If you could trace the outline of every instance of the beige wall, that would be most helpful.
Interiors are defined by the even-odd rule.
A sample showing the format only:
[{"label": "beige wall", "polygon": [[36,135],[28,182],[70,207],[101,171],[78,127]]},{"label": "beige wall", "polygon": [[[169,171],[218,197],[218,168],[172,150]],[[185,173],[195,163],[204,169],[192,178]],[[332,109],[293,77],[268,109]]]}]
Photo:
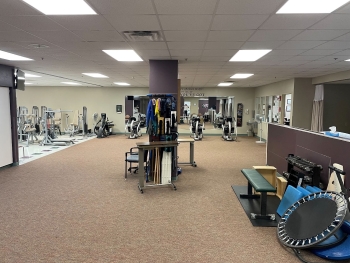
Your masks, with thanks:
[{"label": "beige wall", "polygon": [[[136,88],[114,87],[34,87],[26,87],[26,91],[17,91],[17,105],[27,107],[31,113],[32,106],[45,106],[54,109],[60,108],[63,110],[78,110],[81,114],[83,106],[86,106],[88,111],[88,125],[89,129],[93,129],[93,120],[92,116],[96,111],[99,115],[102,113],[106,113],[109,120],[114,121],[114,125],[113,132],[124,132],[125,122],[124,108],[125,102],[125,96],[130,95],[148,94],[148,88]],[[116,105],[123,105],[123,114],[117,114],[116,112]],[[65,126],[65,116],[63,112],[63,129]]]},{"label": "beige wall", "polygon": [[294,79],[290,79],[288,80],[282,81],[266,85],[255,88],[255,97],[269,96],[276,95],[289,94],[293,94],[294,90]]},{"label": "beige wall", "polygon": [[338,81],[343,80],[350,79],[350,71],[341,71],[343,72],[339,72],[327,75],[316,77],[312,79],[312,84],[323,84],[329,82]]},{"label": "beige wall", "polygon": [[312,78],[298,78],[295,79],[293,99],[292,100],[292,116],[293,114],[292,122],[292,126],[307,129],[311,129],[312,109],[313,102],[315,91],[315,85],[312,84]]}]

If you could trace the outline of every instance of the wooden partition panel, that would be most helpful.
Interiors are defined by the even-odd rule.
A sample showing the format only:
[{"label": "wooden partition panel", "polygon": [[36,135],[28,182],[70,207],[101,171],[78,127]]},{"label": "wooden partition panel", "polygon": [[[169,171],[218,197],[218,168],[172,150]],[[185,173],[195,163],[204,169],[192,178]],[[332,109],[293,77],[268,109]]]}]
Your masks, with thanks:
[{"label": "wooden partition panel", "polygon": [[269,124],[268,129],[267,160],[267,165],[275,166],[280,174],[287,169],[287,162],[285,158],[290,154],[294,154],[314,162],[323,166],[323,170],[321,174],[321,182],[327,187],[328,183],[329,173],[328,165],[335,163],[342,164],[347,175],[345,177],[345,186],[350,189],[350,140],[341,139],[339,138],[326,136],[322,134],[313,132],[308,130],[299,129],[287,126],[273,124]]}]

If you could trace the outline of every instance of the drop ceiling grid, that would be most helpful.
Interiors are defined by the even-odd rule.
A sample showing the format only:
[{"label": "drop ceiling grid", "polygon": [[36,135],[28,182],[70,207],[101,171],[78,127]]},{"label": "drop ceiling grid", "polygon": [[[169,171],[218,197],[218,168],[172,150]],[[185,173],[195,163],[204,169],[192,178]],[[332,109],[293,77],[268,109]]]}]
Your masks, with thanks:
[{"label": "drop ceiling grid", "polygon": [[[69,67],[80,75],[84,68],[93,68],[102,72],[116,67],[128,77],[137,77],[145,85],[149,85],[143,76],[148,72],[147,67],[131,66],[121,67],[100,50],[116,47],[121,48],[133,48],[145,59],[159,58],[164,59],[169,58],[169,51],[174,59],[179,59],[179,71],[185,73],[188,68],[187,63],[193,62],[191,75],[198,83],[202,75],[212,73],[223,81],[239,70],[253,71],[257,74],[267,69],[283,75],[285,69],[294,74],[299,66],[305,69],[312,69],[317,75],[317,68],[324,73],[328,69],[322,67],[327,65],[331,69],[346,69],[348,64],[344,62],[329,63],[337,55],[339,60],[350,58],[350,52],[347,53],[350,43],[349,4],[329,15],[276,15],[275,12],[286,0],[195,0],[191,1],[153,0],[123,0],[119,1],[101,0],[87,0],[100,15],[96,16],[44,16],[19,0],[3,0],[2,6],[10,12],[0,11],[0,20],[5,20],[11,25],[0,23],[0,43],[6,43],[1,48],[19,50],[23,47],[28,48],[28,44],[35,41],[49,44],[53,50],[45,51],[22,50],[27,54],[31,54],[37,60],[33,63],[21,62],[16,63],[30,69],[51,67],[59,72],[60,68]],[[168,41],[152,43],[144,42],[135,43],[125,42],[121,35],[122,30],[140,30],[141,25],[150,30],[158,30],[163,29],[162,33]],[[246,64],[227,62],[240,48],[260,48],[258,47],[274,49],[271,53],[257,62]],[[244,85],[257,80],[251,79],[236,81]],[[17,17],[11,10],[14,5],[18,8]],[[48,57],[43,61],[38,61],[42,55]],[[105,84],[105,80],[97,80]]]}]

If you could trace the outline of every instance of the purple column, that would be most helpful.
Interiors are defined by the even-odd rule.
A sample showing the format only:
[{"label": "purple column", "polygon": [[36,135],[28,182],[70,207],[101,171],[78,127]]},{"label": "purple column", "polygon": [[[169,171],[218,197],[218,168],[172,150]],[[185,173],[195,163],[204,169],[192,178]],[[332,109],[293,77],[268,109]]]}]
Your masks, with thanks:
[{"label": "purple column", "polygon": [[176,98],[178,91],[178,60],[149,60],[150,67],[149,90],[150,94],[173,94]]}]

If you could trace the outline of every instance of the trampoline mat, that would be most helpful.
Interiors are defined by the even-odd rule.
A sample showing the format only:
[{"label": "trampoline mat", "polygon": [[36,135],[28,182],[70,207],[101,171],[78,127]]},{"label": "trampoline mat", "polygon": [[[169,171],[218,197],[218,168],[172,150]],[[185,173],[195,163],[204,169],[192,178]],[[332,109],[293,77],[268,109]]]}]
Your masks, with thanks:
[{"label": "trampoline mat", "polygon": [[286,233],[293,239],[306,239],[311,238],[323,232],[333,221],[336,215],[337,211],[337,204],[332,200],[325,198],[317,198],[310,201],[306,202],[302,204],[288,217],[287,222],[285,228]]}]

